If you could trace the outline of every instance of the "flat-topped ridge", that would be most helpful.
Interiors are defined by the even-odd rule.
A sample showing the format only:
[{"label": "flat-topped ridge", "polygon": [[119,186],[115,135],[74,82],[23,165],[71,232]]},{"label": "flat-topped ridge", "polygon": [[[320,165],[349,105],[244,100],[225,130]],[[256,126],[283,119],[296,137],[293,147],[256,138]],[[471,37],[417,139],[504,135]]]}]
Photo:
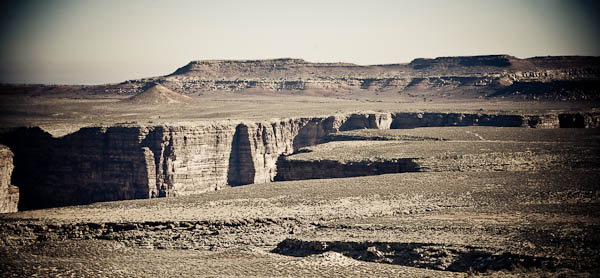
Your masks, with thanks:
[{"label": "flat-topped ridge", "polygon": [[[522,59],[506,54],[493,55],[419,58],[407,63],[368,65],[360,65],[349,63],[317,63],[295,58],[285,58],[258,60],[202,60],[190,62],[169,75],[131,80],[116,84],[89,86],[46,86],[22,85],[0,86],[0,94],[20,95],[24,94],[37,95],[47,94],[60,95],[68,95],[72,91],[96,94],[133,95],[144,92],[152,84],[159,83],[169,90],[182,95],[201,95],[206,92],[229,92],[251,90],[286,92],[293,91],[305,92],[318,95],[343,94],[361,91],[375,92],[390,91],[397,91],[399,96],[415,96],[416,90],[427,93],[434,92],[433,98],[508,98],[524,100],[541,100],[596,101],[600,96],[597,91],[600,74],[600,57],[584,56],[558,56],[536,57]],[[151,94],[149,98],[161,103],[183,102],[160,97],[165,94]]]},{"label": "flat-topped ridge", "polygon": [[504,55],[494,55],[472,56],[441,57],[433,58],[435,59],[419,58],[415,59],[408,64],[414,69],[422,69],[430,67],[435,65],[442,66],[462,66],[467,67],[480,66],[503,67],[507,67],[512,65],[511,61],[520,59],[513,56],[502,54]]},{"label": "flat-topped ridge", "polygon": [[278,58],[274,59],[246,60],[198,60],[189,62],[188,64],[178,69],[169,76],[185,74],[190,72],[207,71],[207,70],[216,71],[229,70],[227,71],[236,70],[244,71],[247,69],[253,69],[257,68],[268,69],[277,69],[281,71],[282,67],[357,67],[358,65],[350,63],[344,63],[340,62],[336,63],[319,63],[309,62],[303,59],[295,58]]},{"label": "flat-topped ridge", "polygon": [[202,60],[192,61],[168,76],[189,75],[210,78],[218,76],[227,77],[259,77],[269,78],[278,73],[294,76],[310,76],[317,75],[336,77],[342,73],[349,75],[358,74],[376,75],[385,73],[396,74],[398,69],[406,74],[413,71],[437,73],[440,69],[449,74],[455,71],[459,73],[465,71],[483,74],[487,72],[497,72],[498,70],[519,71],[562,69],[567,68],[600,68],[600,57],[584,56],[557,56],[535,57],[522,59],[506,54],[497,55],[461,56],[455,56],[431,58],[417,58],[408,63],[401,63],[366,65],[360,65],[342,62],[330,63],[309,62],[303,59],[293,58],[286,58],[255,60]]}]

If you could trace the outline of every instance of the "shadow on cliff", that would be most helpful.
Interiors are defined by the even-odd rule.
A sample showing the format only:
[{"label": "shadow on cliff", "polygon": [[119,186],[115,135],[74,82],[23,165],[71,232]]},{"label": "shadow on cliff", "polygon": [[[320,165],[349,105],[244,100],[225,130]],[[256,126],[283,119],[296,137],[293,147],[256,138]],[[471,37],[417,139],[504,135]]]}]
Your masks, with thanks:
[{"label": "shadow on cliff", "polygon": [[54,187],[42,186],[34,188],[26,185],[32,184],[41,185],[45,185],[51,182],[50,171],[50,167],[56,163],[53,152],[56,141],[50,134],[38,127],[20,128],[4,131],[0,136],[0,143],[9,147],[14,154],[14,168],[11,178],[11,183],[19,188],[19,200],[18,207],[19,211],[23,210],[56,206],[43,196],[54,196],[55,192]]},{"label": "shadow on cliff", "polygon": [[0,132],[0,143],[9,147],[14,154],[14,168],[10,182],[19,188],[19,210],[25,210],[87,204],[103,201],[148,198],[150,185],[144,151],[136,145],[141,133],[138,128],[117,127],[105,129],[101,128],[83,128],[76,132],[56,139],[39,127],[34,128],[17,128]]},{"label": "shadow on cliff", "polygon": [[254,183],[254,180],[256,172],[254,166],[251,147],[249,138],[248,127],[244,124],[239,124],[236,128],[232,143],[232,149],[230,154],[228,171],[227,184],[231,186],[236,186],[250,184]]}]

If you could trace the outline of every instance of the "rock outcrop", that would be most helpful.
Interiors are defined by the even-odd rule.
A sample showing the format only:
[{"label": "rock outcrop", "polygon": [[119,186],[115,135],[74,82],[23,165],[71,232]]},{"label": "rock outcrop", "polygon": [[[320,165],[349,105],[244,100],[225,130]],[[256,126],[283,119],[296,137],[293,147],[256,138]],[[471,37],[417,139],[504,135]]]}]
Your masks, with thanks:
[{"label": "rock outcrop", "polygon": [[60,138],[55,138],[39,128],[14,128],[0,131],[0,142],[10,147],[15,156],[13,182],[20,190],[20,209],[28,209],[83,204],[102,201],[159,197],[199,193],[218,189],[222,187],[273,181],[277,174],[277,162],[281,155],[294,153],[300,148],[326,142],[328,134],[339,131],[366,129],[410,128],[426,126],[464,126],[471,125],[525,127],[543,127],[547,128],[569,126],[593,127],[597,125],[600,115],[591,113],[583,114],[585,124],[581,125],[578,116],[569,114],[536,116],[442,113],[355,113],[322,117],[300,118],[249,123],[231,122],[197,123],[151,126],[129,125],[125,124],[108,127],[88,127]]},{"label": "rock outcrop", "polygon": [[13,170],[13,154],[8,147],[0,144],[0,213],[16,212],[19,198],[19,189],[15,186],[11,185],[11,178]]}]

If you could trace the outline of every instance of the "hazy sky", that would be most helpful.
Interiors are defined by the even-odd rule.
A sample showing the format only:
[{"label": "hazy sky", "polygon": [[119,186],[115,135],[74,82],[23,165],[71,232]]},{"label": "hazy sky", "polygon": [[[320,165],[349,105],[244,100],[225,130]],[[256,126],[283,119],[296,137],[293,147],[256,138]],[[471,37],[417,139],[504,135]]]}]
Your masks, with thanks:
[{"label": "hazy sky", "polygon": [[211,59],[256,59],[286,57],[302,58],[316,62],[351,62],[359,64],[374,64],[408,62],[414,58],[426,57],[493,54],[510,54],[521,58],[548,55],[600,55],[599,5],[595,1],[559,0],[451,0],[379,1],[375,0],[303,1],[266,0],[262,1],[143,1],[27,0],[1,4],[0,33],[0,82],[83,84],[113,83],[135,78],[169,74],[192,60]]}]

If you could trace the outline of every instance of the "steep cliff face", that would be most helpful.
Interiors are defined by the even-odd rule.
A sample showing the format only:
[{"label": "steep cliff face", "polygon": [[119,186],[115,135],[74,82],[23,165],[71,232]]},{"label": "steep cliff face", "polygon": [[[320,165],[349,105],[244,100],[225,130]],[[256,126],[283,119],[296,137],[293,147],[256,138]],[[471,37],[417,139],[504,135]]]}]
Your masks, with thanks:
[{"label": "steep cliff face", "polygon": [[205,124],[189,126],[162,126],[154,129],[154,133],[141,144],[148,147],[154,157],[154,163],[156,170],[156,186],[158,191],[157,196],[182,195],[216,190],[222,186],[226,185],[228,180],[228,171],[232,164],[231,159],[232,147],[236,130],[236,124],[227,123],[223,124]]},{"label": "steep cliff face", "polygon": [[248,124],[241,124],[237,127],[231,159],[232,163],[228,183],[234,185],[268,182],[273,181],[277,173],[277,160],[283,154],[290,154],[302,147],[319,144],[324,142],[328,134],[339,131],[366,128],[389,128],[392,120],[390,113],[377,113],[340,115],[326,117],[303,118],[272,122],[263,122]]},{"label": "steep cliff face", "polygon": [[322,143],[327,134],[341,130],[360,128],[387,128],[391,122],[391,115],[383,113],[355,114],[326,117],[291,119],[279,121],[251,123],[221,123],[146,127],[140,126],[89,127],[60,138],[55,138],[38,128],[21,128],[4,132],[0,137],[0,141],[10,146],[16,153],[14,183],[21,188],[20,209],[27,209],[82,204],[103,201],[171,196],[206,192],[230,185],[238,185],[272,181],[276,174],[277,160],[281,154],[289,154],[301,147]]},{"label": "steep cliff face", "polygon": [[100,201],[146,198],[204,192],[226,184],[231,148],[235,125],[200,125],[191,127],[183,126],[171,126],[144,127],[138,126],[96,127],[84,128],[74,133],[61,138],[53,138],[39,128],[24,128],[16,129],[2,135],[2,141],[15,151],[15,170],[13,181],[21,190],[20,209],[27,209],[82,204]]},{"label": "steep cliff face", "polygon": [[116,127],[112,128],[85,128],[77,132],[59,139],[53,138],[39,128],[23,128],[4,135],[2,139],[15,153],[15,169],[12,182],[20,188],[21,196],[19,203],[20,209],[28,209],[90,203],[100,201],[145,198],[149,197],[147,171],[144,161],[144,153],[136,146],[143,136],[141,130],[133,128]]},{"label": "steep cliff face", "polygon": [[19,195],[19,191],[17,187],[11,185],[11,176],[14,168],[13,163],[13,154],[8,147],[0,144],[0,213],[16,212],[18,203]]},{"label": "steep cliff face", "polygon": [[159,197],[199,193],[218,189],[222,187],[273,181],[278,173],[278,161],[281,155],[294,153],[300,148],[326,142],[328,134],[339,131],[362,129],[408,128],[434,126],[465,126],[469,125],[535,127],[598,127],[600,117],[599,113],[526,116],[522,115],[499,115],[444,113],[354,113],[324,117],[300,118],[250,123],[223,122],[152,126],[122,125],[111,127],[89,127],[60,138],[55,138],[39,128],[18,128],[0,132],[0,143],[7,145],[15,155],[12,183],[20,188],[19,209],[29,209],[81,204],[103,201]]}]

